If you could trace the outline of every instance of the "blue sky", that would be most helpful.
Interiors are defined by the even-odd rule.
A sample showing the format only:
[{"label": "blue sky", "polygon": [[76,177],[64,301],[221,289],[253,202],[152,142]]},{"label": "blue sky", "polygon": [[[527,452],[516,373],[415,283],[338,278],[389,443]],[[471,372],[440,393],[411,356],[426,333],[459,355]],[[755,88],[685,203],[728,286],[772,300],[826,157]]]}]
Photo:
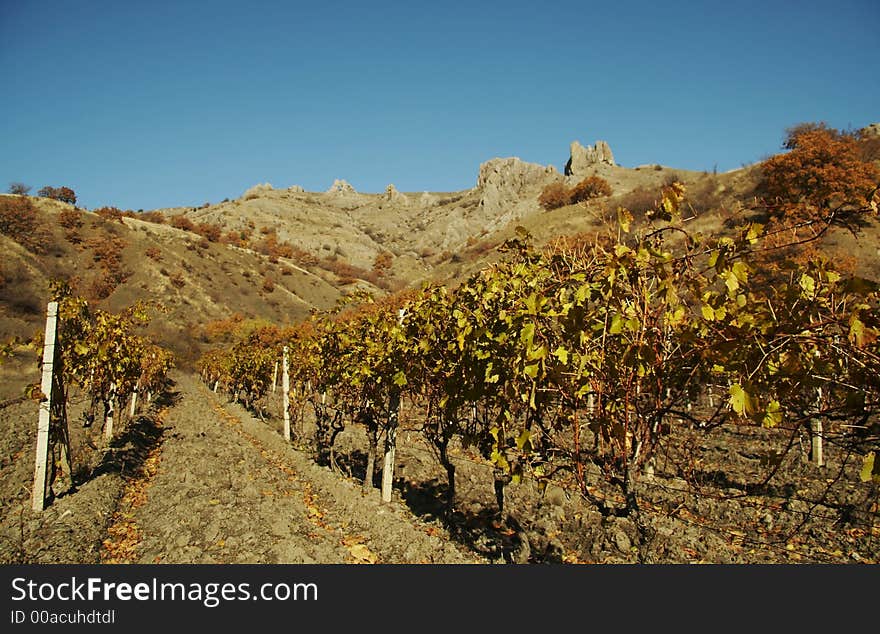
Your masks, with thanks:
[{"label": "blue sky", "polygon": [[454,191],[474,186],[479,163],[497,156],[518,156],[526,161],[564,166],[570,141],[608,141],[620,165],[659,163],[677,168],[725,171],[778,152],[784,128],[799,122],[823,120],[837,128],[857,128],[880,119],[880,3],[875,0],[820,2],[675,2],[408,1],[346,2],[36,1],[0,0],[0,67],[5,81],[0,106],[0,188],[11,182],[72,187],[85,207],[112,205],[128,209],[200,204],[236,197],[258,181],[322,192],[337,178],[347,179],[358,191],[379,192],[392,182],[402,191]]}]

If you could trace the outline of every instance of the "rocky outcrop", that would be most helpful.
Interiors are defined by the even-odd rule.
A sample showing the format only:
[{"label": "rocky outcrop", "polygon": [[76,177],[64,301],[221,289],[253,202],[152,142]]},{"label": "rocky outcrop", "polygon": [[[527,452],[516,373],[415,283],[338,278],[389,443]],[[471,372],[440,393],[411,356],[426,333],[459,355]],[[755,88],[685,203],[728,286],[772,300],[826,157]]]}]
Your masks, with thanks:
[{"label": "rocky outcrop", "polygon": [[485,162],[480,165],[477,183],[477,189],[491,189],[521,191],[526,186],[540,183],[546,180],[548,176],[559,176],[555,167],[525,162],[516,157],[509,158],[495,158]]},{"label": "rocky outcrop", "polygon": [[333,183],[326,193],[331,194],[343,195],[348,194],[355,194],[357,193],[353,186],[346,181],[341,179],[335,179]]},{"label": "rocky outcrop", "polygon": [[305,190],[302,186],[298,185],[294,185],[294,186],[289,187],[287,191],[293,193],[303,193],[306,191]]},{"label": "rocky outcrop", "polygon": [[559,178],[559,174],[555,167],[525,162],[516,157],[509,158],[495,158],[481,164],[476,187],[481,194],[479,206],[490,216],[506,212],[525,199],[532,199],[531,192],[526,195],[526,190],[533,189],[536,200],[537,192],[549,183]]},{"label": "rocky outcrop", "polygon": [[860,130],[861,137],[865,139],[870,138],[880,137],[880,123],[873,123],[865,127]]},{"label": "rocky outcrop", "polygon": [[598,140],[595,146],[590,146],[584,147],[577,141],[573,141],[570,146],[570,157],[565,167],[565,176],[584,176],[589,175],[590,170],[598,164],[602,164],[615,165],[614,157],[609,145],[604,141]]},{"label": "rocky outcrop", "polygon": [[270,192],[274,190],[270,183],[264,183],[255,185],[244,192],[242,196],[244,200],[254,199]]},{"label": "rocky outcrop", "polygon": [[406,196],[398,191],[393,184],[389,184],[385,190],[384,197],[387,202],[402,204],[407,204],[408,200]]}]

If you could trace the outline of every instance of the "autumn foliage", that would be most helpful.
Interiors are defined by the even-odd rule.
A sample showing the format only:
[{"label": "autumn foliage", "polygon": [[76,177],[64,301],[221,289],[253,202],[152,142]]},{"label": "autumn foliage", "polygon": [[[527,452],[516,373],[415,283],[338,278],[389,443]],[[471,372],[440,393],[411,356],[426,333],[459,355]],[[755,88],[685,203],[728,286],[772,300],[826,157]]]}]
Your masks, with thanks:
[{"label": "autumn foliage", "polygon": [[783,147],[791,151],[770,158],[762,164],[763,180],[760,187],[771,214],[797,221],[845,215],[847,211],[864,207],[880,183],[880,170],[872,163],[863,160],[859,143],[855,137],[827,127],[823,124],[801,124],[790,129]]},{"label": "autumn foliage", "polygon": [[75,192],[71,188],[64,186],[56,188],[49,186],[43,186],[38,192],[38,196],[48,198],[75,205],[77,198]]},{"label": "autumn foliage", "polygon": [[0,197],[0,234],[6,235],[29,251],[39,254],[45,253],[47,244],[51,238],[47,228],[38,218],[36,209],[30,200],[24,196],[8,197]]},{"label": "autumn foliage", "polygon": [[122,223],[123,212],[119,209],[115,207],[106,207],[106,206],[96,210],[95,213],[104,219],[110,221],[114,221]]},{"label": "autumn foliage", "polygon": [[186,231],[193,231],[195,227],[194,223],[187,217],[183,215],[176,215],[171,218],[170,223],[172,227]]},{"label": "autumn foliage", "polygon": [[538,199],[539,204],[546,210],[552,210],[569,204],[569,199],[568,188],[561,182],[554,182],[545,187]]},{"label": "autumn foliage", "polygon": [[538,199],[539,204],[546,210],[556,209],[560,207],[590,200],[601,197],[610,196],[613,192],[609,183],[603,178],[596,176],[589,176],[581,181],[571,188],[566,187],[563,182],[555,182],[545,187]]}]

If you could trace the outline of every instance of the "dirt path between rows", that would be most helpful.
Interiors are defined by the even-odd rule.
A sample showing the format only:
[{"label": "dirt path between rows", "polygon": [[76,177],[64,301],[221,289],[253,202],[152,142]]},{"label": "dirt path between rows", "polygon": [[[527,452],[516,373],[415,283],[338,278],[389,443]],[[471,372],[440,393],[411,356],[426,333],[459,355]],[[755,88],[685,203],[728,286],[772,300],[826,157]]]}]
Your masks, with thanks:
[{"label": "dirt path between rows", "polygon": [[402,503],[381,504],[376,490],[365,496],[356,481],[344,480],[292,448],[277,434],[240,407],[225,402],[190,375],[177,374],[178,402],[162,417],[163,441],[146,459],[142,477],[129,483],[109,528],[101,560],[110,563],[472,563],[481,561],[455,544],[436,526],[420,523]]}]

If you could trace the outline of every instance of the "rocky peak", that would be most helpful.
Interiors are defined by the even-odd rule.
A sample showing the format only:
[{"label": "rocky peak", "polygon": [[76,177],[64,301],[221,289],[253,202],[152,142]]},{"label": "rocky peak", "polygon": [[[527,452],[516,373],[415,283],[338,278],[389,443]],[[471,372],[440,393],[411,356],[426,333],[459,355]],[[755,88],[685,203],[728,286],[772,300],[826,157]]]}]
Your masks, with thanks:
[{"label": "rocky peak", "polygon": [[520,200],[524,191],[530,188],[539,189],[560,176],[555,167],[525,162],[516,157],[495,158],[481,164],[477,182],[477,189],[481,191],[480,206],[491,215],[503,211]]},{"label": "rocky peak", "polygon": [[357,193],[353,186],[343,179],[335,179],[333,183],[326,193],[331,194],[353,194]]},{"label": "rocky peak", "polygon": [[861,129],[860,131],[862,138],[868,139],[866,138],[880,137],[880,123],[873,123]]},{"label": "rocky peak", "polygon": [[405,195],[399,192],[393,184],[389,184],[385,190],[384,196],[386,201],[391,202],[395,202],[399,203],[406,204],[408,201]]},{"label": "rocky peak", "polygon": [[242,198],[246,200],[258,198],[273,191],[272,184],[268,183],[257,184],[246,190],[242,196]]},{"label": "rocky peak", "polygon": [[494,158],[481,164],[478,175],[477,188],[484,189],[491,188],[518,191],[524,187],[544,181],[548,175],[558,175],[555,167],[525,162],[515,156],[508,158]]},{"label": "rocky peak", "polygon": [[596,145],[584,147],[576,140],[571,143],[570,148],[570,157],[565,167],[565,176],[586,176],[592,167],[598,164],[602,164],[615,165],[613,154],[608,144],[604,141],[600,140],[596,141]]}]

